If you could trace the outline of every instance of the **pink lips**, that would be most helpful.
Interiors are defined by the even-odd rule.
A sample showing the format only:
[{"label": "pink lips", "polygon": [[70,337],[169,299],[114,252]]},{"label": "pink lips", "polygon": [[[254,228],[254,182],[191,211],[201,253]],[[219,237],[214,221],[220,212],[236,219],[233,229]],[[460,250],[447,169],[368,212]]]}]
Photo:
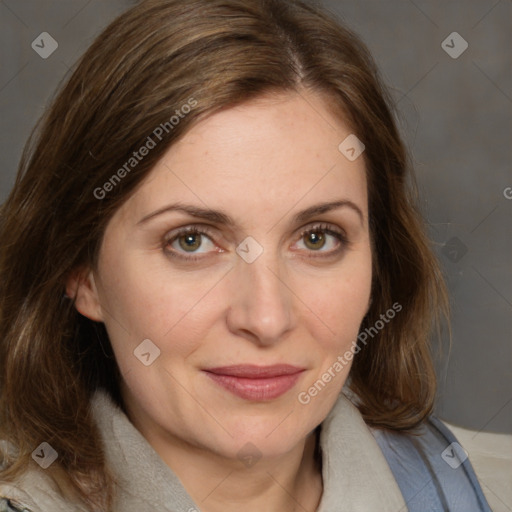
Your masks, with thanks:
[{"label": "pink lips", "polygon": [[280,364],[269,366],[241,365],[213,368],[202,370],[215,382],[235,395],[247,400],[260,401],[275,399],[288,391],[294,386],[304,369],[286,364]]}]

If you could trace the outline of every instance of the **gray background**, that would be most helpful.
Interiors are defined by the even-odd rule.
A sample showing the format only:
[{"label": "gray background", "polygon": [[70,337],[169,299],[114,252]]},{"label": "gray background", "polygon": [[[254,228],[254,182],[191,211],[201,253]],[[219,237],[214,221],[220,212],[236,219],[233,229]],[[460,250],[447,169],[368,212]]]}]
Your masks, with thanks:
[{"label": "gray background", "polygon": [[[398,107],[401,128],[412,153],[422,197],[422,207],[430,228],[430,233],[449,285],[452,305],[453,343],[450,353],[438,361],[439,391],[437,413],[448,422],[480,431],[512,432],[512,199],[507,199],[507,189],[512,194],[511,150],[512,138],[512,0],[427,1],[415,0],[342,1],[324,0],[324,4],[362,37],[374,55]],[[100,31],[119,13],[134,2],[124,0],[0,0],[0,112],[0,202],[4,201],[12,186],[22,148],[31,128],[50,100],[55,89],[78,57]],[[31,47],[32,41],[43,32],[49,32],[60,47],[45,61]],[[455,60],[445,52],[441,43],[453,32],[458,32],[468,43],[468,49]]]}]

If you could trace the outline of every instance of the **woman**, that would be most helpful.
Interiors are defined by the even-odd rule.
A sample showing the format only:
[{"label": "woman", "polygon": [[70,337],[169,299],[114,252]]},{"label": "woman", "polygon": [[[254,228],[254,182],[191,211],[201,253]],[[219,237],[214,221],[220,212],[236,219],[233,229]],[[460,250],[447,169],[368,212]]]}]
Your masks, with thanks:
[{"label": "woman", "polygon": [[431,415],[436,387],[428,340],[446,304],[442,279],[414,205],[407,158],[392,117],[390,103],[369,53],[355,36],[315,8],[296,0],[145,0],[114,21],[92,45],[46,115],[34,140],[26,149],[14,189],[2,209],[0,266],[1,432],[3,457],[0,490],[4,510],[55,511],[246,511],[429,510],[489,510],[467,458],[449,431]]}]

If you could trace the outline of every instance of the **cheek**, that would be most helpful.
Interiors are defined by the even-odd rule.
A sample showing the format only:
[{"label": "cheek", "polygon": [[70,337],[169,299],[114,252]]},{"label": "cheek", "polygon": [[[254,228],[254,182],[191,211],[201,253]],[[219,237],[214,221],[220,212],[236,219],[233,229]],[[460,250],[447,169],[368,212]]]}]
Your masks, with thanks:
[{"label": "cheek", "polygon": [[154,265],[149,257],[113,261],[105,258],[102,267],[110,270],[102,275],[101,301],[105,314],[105,324],[115,352],[120,365],[129,366],[133,363],[133,350],[145,339],[151,340],[161,351],[162,356],[179,354],[185,356],[196,349],[195,340],[200,339],[207,330],[209,320],[215,313],[216,304],[211,302],[208,292],[214,285],[218,276],[194,275],[171,271],[168,266],[159,262]]},{"label": "cheek", "polygon": [[338,350],[350,344],[357,336],[360,325],[367,311],[370,298],[372,276],[370,255],[361,254],[361,258],[356,263],[349,266],[342,272],[333,273],[332,279],[320,283],[314,289],[314,293],[309,295],[307,303],[315,314],[312,321],[316,326],[315,340],[324,346],[326,350]]}]

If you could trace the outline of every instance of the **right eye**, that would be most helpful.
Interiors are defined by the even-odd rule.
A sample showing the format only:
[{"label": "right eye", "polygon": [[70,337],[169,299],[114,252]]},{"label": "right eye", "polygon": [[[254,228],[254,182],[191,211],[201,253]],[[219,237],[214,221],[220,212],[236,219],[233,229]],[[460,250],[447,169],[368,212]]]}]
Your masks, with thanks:
[{"label": "right eye", "polygon": [[[200,254],[206,254],[210,252],[220,252],[211,249],[217,246],[214,245],[210,231],[207,227],[188,226],[177,230],[166,237],[165,246],[165,251],[169,256],[193,261],[202,258],[201,256],[187,256],[187,254],[191,255]],[[201,251],[201,248],[206,249]]]}]

